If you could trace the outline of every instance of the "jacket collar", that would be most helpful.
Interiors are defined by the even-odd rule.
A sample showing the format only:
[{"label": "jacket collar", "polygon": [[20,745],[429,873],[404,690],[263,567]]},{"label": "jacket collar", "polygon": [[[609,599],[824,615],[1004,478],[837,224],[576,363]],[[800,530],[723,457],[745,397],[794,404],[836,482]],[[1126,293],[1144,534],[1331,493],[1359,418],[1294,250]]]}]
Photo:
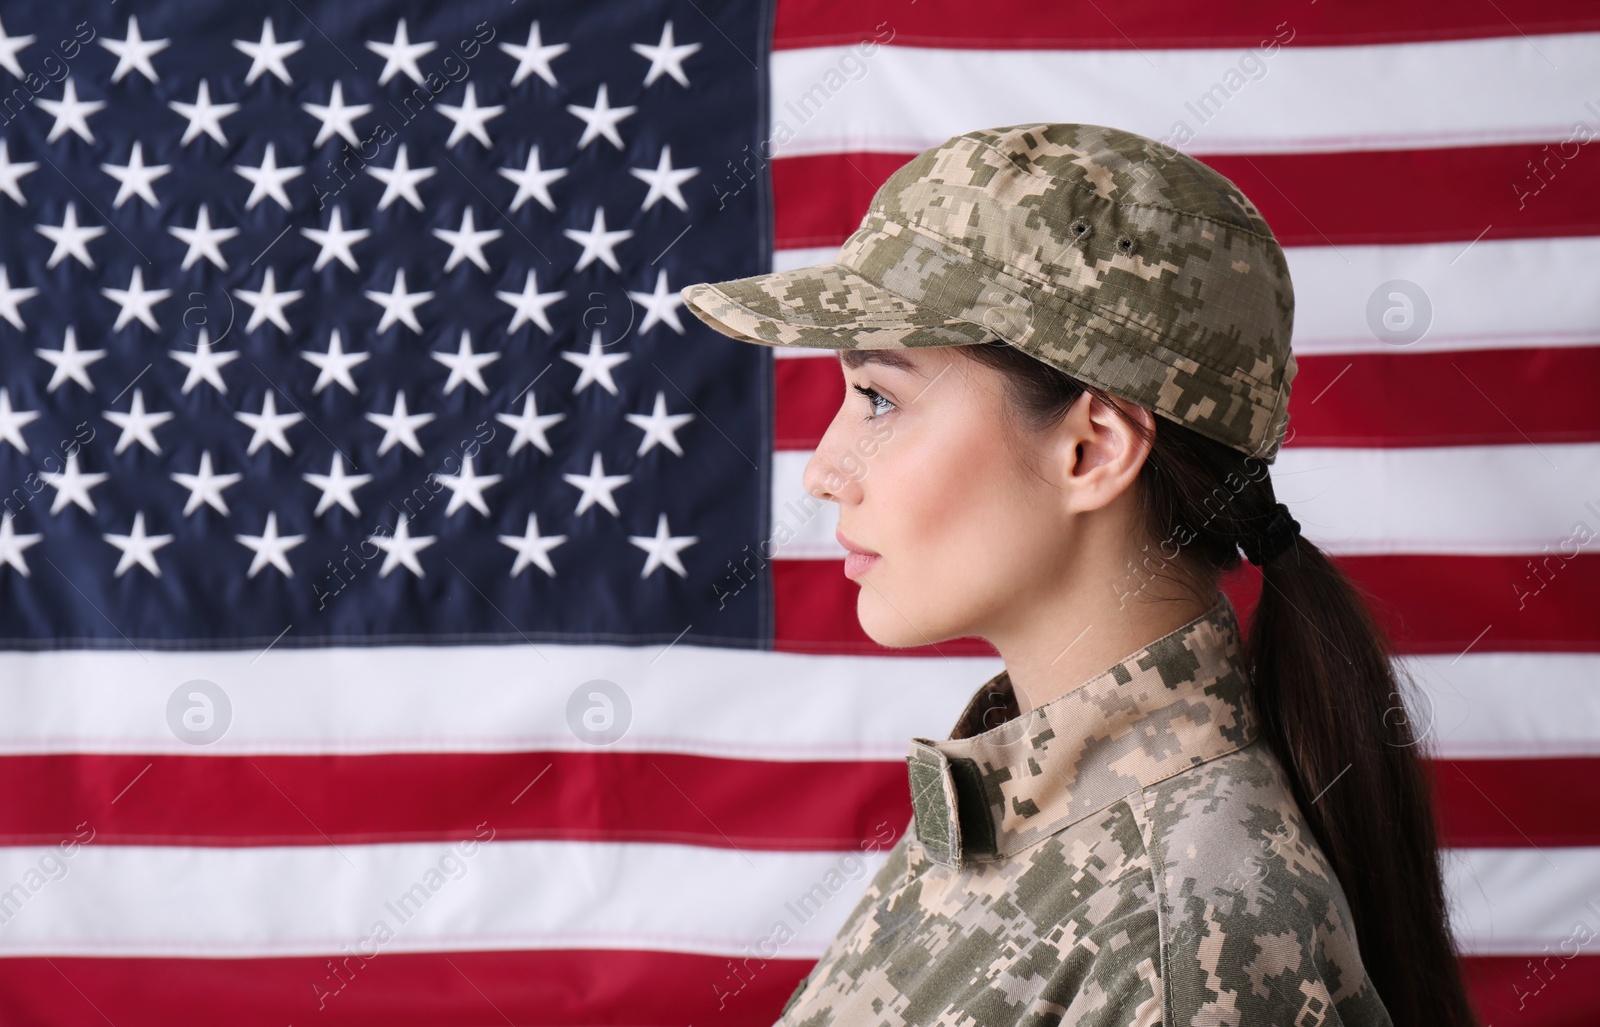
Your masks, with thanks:
[{"label": "jacket collar", "polygon": [[908,763],[916,837],[928,859],[954,868],[1006,858],[1096,813],[1134,791],[1249,744],[1257,735],[1235,610],[1225,593],[1209,611],[1154,641],[1065,694],[1022,715],[1004,669],[979,688],[961,714],[948,740],[911,739]]}]

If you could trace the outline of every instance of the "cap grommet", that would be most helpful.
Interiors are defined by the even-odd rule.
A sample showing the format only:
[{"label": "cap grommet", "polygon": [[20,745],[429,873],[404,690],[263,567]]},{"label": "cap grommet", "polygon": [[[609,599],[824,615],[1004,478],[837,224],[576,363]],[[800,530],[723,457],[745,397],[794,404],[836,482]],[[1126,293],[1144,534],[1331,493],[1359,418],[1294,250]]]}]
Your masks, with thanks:
[{"label": "cap grommet", "polygon": [[1081,237],[1089,231],[1090,226],[1084,219],[1077,219],[1071,223],[1070,229],[1075,235]]},{"label": "cap grommet", "polygon": [[1116,246],[1117,250],[1123,254],[1128,254],[1132,252],[1134,248],[1134,240],[1128,236],[1122,236],[1117,239]]}]

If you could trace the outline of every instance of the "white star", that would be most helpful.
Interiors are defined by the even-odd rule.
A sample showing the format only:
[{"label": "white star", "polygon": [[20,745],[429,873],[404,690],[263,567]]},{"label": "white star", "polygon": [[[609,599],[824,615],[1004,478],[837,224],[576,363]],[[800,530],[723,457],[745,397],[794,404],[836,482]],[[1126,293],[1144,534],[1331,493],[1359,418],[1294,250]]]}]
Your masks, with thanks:
[{"label": "white star", "polygon": [[36,99],[37,104],[55,118],[52,128],[46,138],[46,142],[53,142],[68,130],[73,132],[89,143],[95,142],[87,123],[87,117],[105,107],[105,101],[80,101],[77,96],[74,80],[70,76],[65,82],[62,100]]},{"label": "white star", "polygon": [[202,327],[194,351],[172,350],[168,352],[170,356],[189,370],[181,391],[185,396],[198,384],[203,381],[215,388],[219,393],[226,394],[227,388],[220,374],[220,368],[239,358],[241,354],[237,351],[213,352],[207,330]]},{"label": "white star", "polygon": [[441,103],[437,103],[437,110],[453,122],[453,127],[445,145],[450,148],[463,136],[470,134],[487,148],[492,148],[492,142],[486,130],[486,123],[506,110],[503,105],[479,106],[476,100],[474,83],[468,81],[463,102],[460,106]]},{"label": "white star", "polygon": [[183,511],[184,516],[189,516],[202,505],[209,505],[225,516],[230,515],[230,510],[222,494],[224,490],[238,483],[244,476],[239,473],[217,474],[213,472],[212,458],[209,452],[203,450],[197,474],[173,473],[169,477],[190,492]]},{"label": "white star", "polygon": [[125,39],[101,38],[100,43],[118,57],[118,63],[111,77],[111,83],[119,82],[129,71],[136,70],[153,83],[160,81],[149,59],[170,45],[170,40],[164,39],[146,41],[140,35],[136,16],[130,15]]},{"label": "white star", "polygon": [[414,538],[409,534],[409,524],[407,515],[401,514],[392,535],[386,536],[376,534],[369,537],[370,543],[387,554],[379,573],[380,578],[385,577],[398,563],[418,577],[424,576],[424,572],[416,558],[418,553],[436,541],[436,536],[418,536]]},{"label": "white star", "polygon": [[154,556],[155,551],[170,543],[173,539],[172,534],[146,535],[143,512],[138,512],[135,516],[131,533],[127,535],[108,533],[103,535],[104,540],[119,549],[122,555],[115,569],[115,576],[119,577],[136,563],[143,567],[156,577],[162,575]]},{"label": "white star", "polygon": [[29,548],[42,540],[42,534],[16,534],[14,526],[15,515],[8,513],[0,520],[0,564],[8,565],[16,569],[24,576],[30,576],[30,571],[23,554]]},{"label": "white star", "polygon": [[337,383],[353,395],[357,395],[357,388],[349,369],[369,359],[371,354],[364,352],[355,352],[347,354],[342,350],[341,336],[338,328],[331,331],[327,353],[317,353],[309,350],[301,352],[301,357],[319,369],[319,375],[313,389],[314,396],[330,383]]},{"label": "white star", "polygon": [[179,226],[169,227],[168,231],[188,246],[181,268],[186,270],[203,257],[222,269],[227,270],[227,264],[220,251],[219,244],[238,235],[240,230],[236,228],[212,228],[207,207],[204,203],[199,208],[194,228],[186,228]]},{"label": "white star", "polygon": [[629,542],[649,553],[640,578],[646,578],[655,570],[664,564],[682,577],[687,577],[687,572],[676,554],[698,541],[698,536],[672,536],[669,531],[667,517],[664,512],[659,515],[657,531],[654,536],[629,536]]},{"label": "white star", "polygon": [[292,84],[292,80],[284,63],[285,59],[305,46],[303,41],[277,42],[270,18],[264,18],[262,34],[259,41],[252,43],[245,40],[234,40],[232,45],[253,59],[244,83],[249,86],[264,72],[269,71],[286,84]]},{"label": "white star", "polygon": [[409,414],[404,391],[397,393],[392,414],[369,413],[364,416],[385,431],[376,454],[381,457],[397,443],[403,444],[416,455],[424,455],[416,434],[416,429],[432,421],[437,416],[431,413]]},{"label": "white star", "polygon": [[630,475],[604,475],[601,455],[598,451],[593,454],[589,475],[563,474],[564,480],[580,489],[582,494],[574,515],[580,515],[597,502],[614,515],[621,516],[611,493],[631,480]]},{"label": "white star", "polygon": [[483,247],[504,234],[502,230],[496,229],[475,230],[473,212],[470,206],[464,208],[460,228],[454,231],[446,229],[434,229],[432,234],[451,245],[451,252],[443,268],[447,273],[463,259],[469,259],[483,271],[489,272],[491,268],[483,253]]},{"label": "white star", "polygon": [[676,430],[694,419],[694,414],[682,414],[672,415],[667,413],[664,392],[658,390],[652,413],[648,415],[626,414],[626,419],[645,432],[636,454],[641,456],[659,443],[665,446],[681,458],[684,454],[676,438]]},{"label": "white star", "polygon": [[461,474],[435,473],[436,480],[452,490],[452,495],[445,512],[445,516],[452,515],[461,505],[468,504],[486,516],[491,513],[482,495],[483,491],[501,481],[503,475],[477,475],[473,468],[473,456],[465,456]]},{"label": "white star", "polygon": [[39,413],[35,411],[13,411],[8,389],[0,386],[0,443],[9,443],[20,452],[25,454],[29,452],[27,444],[21,433],[21,429],[39,417]]},{"label": "white star", "polygon": [[235,172],[252,183],[251,192],[245,204],[245,209],[250,210],[264,197],[270,197],[287,211],[292,209],[288,196],[283,187],[287,182],[304,173],[303,166],[288,166],[278,169],[275,159],[275,143],[267,142],[262,164],[254,167],[241,164],[235,165]]},{"label": "white star", "polygon": [[325,105],[303,103],[301,108],[322,122],[313,143],[314,147],[322,145],[327,138],[336,134],[347,140],[353,146],[359,147],[362,143],[354,128],[353,121],[373,110],[369,104],[345,105],[342,93],[342,83],[336,80],[333,84],[329,103]]},{"label": "white star", "polygon": [[93,393],[94,387],[87,374],[87,367],[105,357],[106,350],[79,350],[75,338],[75,329],[69,325],[65,330],[62,348],[57,351],[36,349],[35,354],[52,364],[55,369],[47,386],[47,392],[52,393],[62,384],[69,379],[79,384],[87,391]]},{"label": "white star", "polygon": [[581,149],[599,135],[603,135],[619,149],[623,149],[624,145],[616,127],[618,122],[636,111],[635,105],[613,108],[609,106],[607,87],[603,82],[599,87],[596,102],[592,108],[569,103],[566,110],[585,121],[586,126],[576,146]]},{"label": "white star", "polygon": [[264,533],[254,536],[240,533],[235,535],[235,539],[253,551],[254,555],[247,573],[247,578],[252,578],[269,563],[288,577],[292,577],[292,570],[286,556],[287,551],[301,544],[305,539],[305,535],[278,535],[276,513],[268,512]]},{"label": "white star", "polygon": [[114,449],[114,454],[120,454],[130,445],[136,441],[152,452],[159,455],[162,451],[154,436],[154,429],[172,419],[175,415],[170,412],[146,412],[141,389],[135,389],[129,412],[123,413],[108,410],[104,412],[104,417],[123,430]]},{"label": "white star", "polygon": [[211,102],[208,82],[202,78],[199,84],[196,101],[192,104],[175,101],[169,102],[168,107],[187,119],[188,123],[179,144],[185,146],[203,132],[222,145],[227,146],[227,140],[221,126],[221,119],[236,112],[240,105],[236,103],[225,103],[215,104]]},{"label": "white star", "polygon": [[615,272],[620,273],[620,267],[614,252],[615,245],[631,237],[634,233],[629,230],[606,231],[604,208],[599,206],[595,212],[591,228],[587,231],[571,229],[563,230],[563,234],[574,241],[582,244],[583,250],[575,267],[575,271],[582,271],[597,257]]},{"label": "white star", "polygon": [[268,267],[264,272],[262,288],[258,291],[239,289],[234,290],[234,294],[252,307],[252,313],[245,327],[246,332],[252,331],[263,321],[270,320],[285,333],[292,331],[283,311],[286,307],[303,296],[303,290],[290,290],[279,293],[275,287],[274,268]]},{"label": "white star", "polygon": [[136,318],[153,331],[159,331],[159,326],[153,314],[153,306],[171,295],[171,289],[145,289],[142,279],[142,268],[135,264],[131,271],[129,284],[126,289],[101,288],[102,294],[119,305],[120,311],[111,331],[119,331],[128,322]]},{"label": "white star", "polygon": [[517,552],[517,557],[510,572],[511,577],[516,576],[531,563],[536,564],[549,576],[555,576],[556,572],[547,555],[549,551],[566,541],[567,535],[540,536],[538,529],[536,514],[529,513],[524,536],[498,535],[499,541]]},{"label": "white star", "polygon": [[368,167],[366,171],[385,184],[385,190],[378,205],[379,210],[385,209],[397,196],[403,198],[419,211],[425,208],[416,188],[417,184],[436,174],[436,168],[419,168],[414,170],[409,167],[405,143],[398,147],[395,163],[392,168]]},{"label": "white star", "polygon": [[57,490],[50,512],[54,516],[69,503],[75,504],[92,515],[96,513],[96,508],[90,495],[90,490],[104,482],[109,474],[83,472],[79,470],[77,452],[68,454],[66,469],[62,472],[39,471],[39,478]]},{"label": "white star", "polygon": [[530,390],[525,396],[523,411],[520,415],[497,414],[496,419],[506,425],[513,428],[515,433],[507,451],[507,455],[513,455],[525,444],[535,445],[547,455],[552,455],[552,448],[545,434],[546,428],[565,419],[567,414],[559,413],[542,415],[538,414],[534,396]]},{"label": "white star", "polygon": [[106,232],[106,228],[102,226],[79,226],[74,202],[68,202],[61,226],[39,225],[35,229],[56,244],[46,264],[46,268],[53,268],[65,256],[69,254],[86,267],[93,268],[94,264],[88,253],[86,244]]},{"label": "white star", "polygon": [[481,369],[500,358],[500,354],[495,352],[476,354],[471,348],[469,331],[462,329],[457,352],[453,354],[437,352],[429,354],[436,360],[450,369],[450,374],[443,390],[447,396],[463,381],[471,385],[481,393],[488,394],[488,388],[482,377]]},{"label": "white star", "polygon": [[630,168],[631,175],[649,184],[649,190],[640,210],[648,210],[660,199],[665,198],[685,213],[688,207],[678,186],[700,173],[698,168],[675,170],[671,165],[670,146],[664,146],[656,168]]},{"label": "white star", "polygon": [[521,46],[510,43],[500,43],[501,50],[518,59],[519,63],[511,82],[512,87],[518,86],[530,73],[536,73],[550,86],[556,86],[557,82],[550,65],[550,61],[570,49],[570,45],[565,43],[546,45],[542,43],[539,21],[533,21],[527,43]]},{"label": "white star", "polygon": [[39,294],[38,287],[12,287],[10,283],[8,269],[0,263],[0,315],[18,329],[24,329],[25,325],[20,314],[20,304]]},{"label": "white star", "polygon": [[566,291],[543,293],[538,292],[535,271],[527,270],[523,292],[497,291],[496,296],[514,308],[515,313],[507,332],[514,332],[523,324],[530,321],[537,324],[547,333],[553,333],[553,328],[545,313],[546,308],[566,296]]},{"label": "white star", "polygon": [[22,80],[26,75],[15,55],[35,41],[35,35],[8,35],[0,22],[0,68],[4,68],[17,78]]},{"label": "white star", "polygon": [[662,73],[670,74],[681,86],[688,87],[689,82],[682,68],[682,61],[700,49],[703,44],[697,43],[675,45],[673,23],[668,19],[658,44],[654,46],[643,44],[632,44],[630,49],[652,61],[643,83],[647,89]]},{"label": "white star", "polygon": [[293,455],[293,451],[284,433],[286,428],[304,419],[301,413],[277,414],[274,392],[269,388],[264,394],[261,412],[257,415],[242,411],[235,413],[235,417],[253,430],[252,438],[247,448],[247,455],[253,455],[265,442],[270,442],[286,455]]},{"label": "white star", "polygon": [[20,178],[38,169],[38,162],[14,162],[9,157],[7,140],[0,136],[0,192],[7,193],[18,205],[26,205],[26,200],[19,187]]},{"label": "white star", "polygon": [[374,476],[369,474],[347,475],[343,467],[343,459],[337,452],[332,459],[329,472],[325,475],[312,473],[302,475],[303,479],[322,492],[313,514],[319,516],[336,503],[353,514],[360,515],[360,510],[354,498],[354,490],[370,482]]},{"label": "white star", "polygon": [[100,165],[101,169],[119,182],[119,189],[113,203],[114,209],[119,208],[130,196],[137,195],[151,206],[156,208],[160,206],[151,186],[153,182],[171,171],[171,165],[145,165],[142,156],[142,143],[136,140],[132,145],[129,163],[125,165],[118,165],[107,162]]},{"label": "white star", "polygon": [[667,285],[667,274],[665,269],[660,269],[654,291],[649,293],[628,291],[629,297],[645,309],[646,316],[638,331],[642,335],[658,323],[668,323],[679,335],[684,334],[685,329],[677,314],[677,308],[683,305],[684,301],[678,291],[669,289]]},{"label": "white star", "polygon": [[517,192],[510,205],[510,211],[515,212],[529,198],[537,199],[548,211],[555,212],[555,206],[548,189],[548,184],[568,175],[568,169],[541,169],[539,147],[535,144],[529,152],[526,167],[520,170],[510,167],[499,168],[500,174],[517,185]]},{"label": "white star", "polygon": [[385,65],[377,81],[381,87],[397,72],[402,72],[419,84],[425,84],[424,76],[417,63],[418,59],[435,49],[438,44],[430,42],[412,44],[409,40],[405,18],[398,21],[394,38],[390,44],[370,40],[364,45],[385,59]]},{"label": "white star", "polygon": [[349,270],[360,272],[350,247],[370,235],[372,231],[365,229],[344,229],[342,225],[342,209],[335,206],[330,215],[329,227],[325,230],[310,228],[300,229],[303,235],[320,246],[320,250],[313,267],[313,271],[320,270],[330,258],[338,258]]},{"label": "white star", "polygon": [[607,354],[603,352],[600,329],[596,328],[592,334],[588,352],[572,351],[561,351],[560,356],[582,369],[581,373],[573,389],[574,394],[578,393],[590,383],[597,382],[614,396],[619,393],[610,373],[611,368],[629,359],[631,355],[624,353]]},{"label": "white star", "polygon": [[364,295],[385,309],[376,331],[379,335],[398,319],[414,332],[420,334],[422,329],[415,316],[416,308],[434,297],[433,291],[406,292],[404,269],[397,269],[391,291],[386,293],[378,290],[366,290]]}]

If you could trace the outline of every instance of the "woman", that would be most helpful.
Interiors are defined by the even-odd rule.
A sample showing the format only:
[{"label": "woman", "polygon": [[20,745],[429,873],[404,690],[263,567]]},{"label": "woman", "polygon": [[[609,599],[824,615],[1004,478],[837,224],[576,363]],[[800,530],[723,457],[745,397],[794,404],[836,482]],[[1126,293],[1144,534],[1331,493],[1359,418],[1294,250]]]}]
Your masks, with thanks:
[{"label": "woman", "polygon": [[[1287,427],[1293,294],[1286,261],[1268,226],[1236,186],[1204,165],[1139,135],[1090,124],[1030,124],[968,132],[918,156],[888,179],[833,263],[684,289],[689,308],[724,334],[759,344],[840,349],[847,396],[805,472],[807,490],[835,503],[863,629],[883,646],[911,646],[976,635],[995,645],[1006,667],[974,694],[947,740],[912,739],[908,763],[914,820],[778,1022],[791,1025],[1472,1024],[1454,959],[1425,777],[1387,644],[1352,585],[1276,501],[1269,472]],[[1263,588],[1246,643],[1219,579],[1240,565],[1240,551],[1262,569]]]}]

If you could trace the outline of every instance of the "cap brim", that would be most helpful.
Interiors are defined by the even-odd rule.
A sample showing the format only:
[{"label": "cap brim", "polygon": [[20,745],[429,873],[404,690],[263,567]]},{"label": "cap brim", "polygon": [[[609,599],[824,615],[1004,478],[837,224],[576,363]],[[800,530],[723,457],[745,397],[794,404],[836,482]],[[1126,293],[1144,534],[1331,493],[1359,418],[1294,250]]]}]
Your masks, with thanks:
[{"label": "cap brim", "polygon": [[884,349],[971,345],[993,340],[997,336],[982,325],[951,317],[918,305],[863,278],[853,270],[836,262],[720,282],[690,285],[679,292],[690,311],[722,334],[761,345],[825,349]]}]

